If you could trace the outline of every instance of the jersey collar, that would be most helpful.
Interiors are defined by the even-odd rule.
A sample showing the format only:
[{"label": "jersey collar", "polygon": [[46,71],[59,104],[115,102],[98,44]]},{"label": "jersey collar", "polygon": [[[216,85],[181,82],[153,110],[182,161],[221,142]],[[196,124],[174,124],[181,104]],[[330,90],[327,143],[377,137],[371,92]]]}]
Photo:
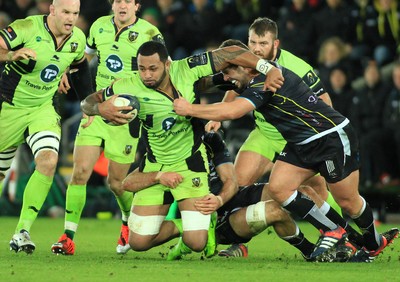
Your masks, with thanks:
[{"label": "jersey collar", "polygon": [[45,28],[50,35],[52,37],[55,48],[55,49],[57,52],[62,50],[63,47],[69,39],[70,38],[72,37],[73,33],[73,31],[67,36],[64,38],[60,45],[61,46],[58,46],[56,38],[50,29],[48,23],[48,16],[46,15],[44,16],[43,17],[43,23]]}]

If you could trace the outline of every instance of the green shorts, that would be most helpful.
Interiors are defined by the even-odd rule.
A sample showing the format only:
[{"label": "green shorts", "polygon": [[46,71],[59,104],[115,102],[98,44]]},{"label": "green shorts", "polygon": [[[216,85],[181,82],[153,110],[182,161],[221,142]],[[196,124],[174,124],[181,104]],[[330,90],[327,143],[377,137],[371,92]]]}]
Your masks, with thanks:
[{"label": "green shorts", "polygon": [[280,134],[276,137],[274,136],[268,137],[262,134],[259,128],[255,127],[249,135],[241,147],[239,151],[249,151],[257,153],[272,161],[274,161],[276,155],[280,153],[283,149],[287,143],[285,139],[279,138]]},{"label": "green shorts", "polygon": [[0,113],[0,132],[1,136],[0,141],[0,152],[12,147],[16,147],[25,142],[26,133],[28,136],[38,132],[49,131],[54,133],[60,137],[61,135],[61,128],[60,117],[55,111],[52,100],[40,106],[36,107],[17,108],[3,101]]},{"label": "green shorts", "polygon": [[75,142],[75,146],[93,146],[104,147],[104,153],[106,158],[121,164],[125,164],[134,162],[140,135],[140,125],[136,128],[132,129],[132,125],[135,121],[128,125],[116,126],[106,124],[99,115],[95,117],[92,123],[89,127],[84,128],[80,127],[87,122],[86,118],[82,118]]},{"label": "green shorts", "polygon": [[[171,204],[173,199],[169,197],[172,193],[173,198],[177,201],[188,198],[202,197],[209,194],[208,173],[208,163],[205,148],[202,146],[200,150],[195,153],[192,157],[177,163],[169,165],[165,165],[157,163],[152,163],[146,159],[144,169],[143,167],[143,172],[152,172],[156,171],[171,172],[177,172],[183,176],[183,181],[174,189],[158,184],[152,186],[148,188],[135,193],[133,201],[133,205],[141,206]],[[191,163],[196,163],[197,171],[190,170]]]}]

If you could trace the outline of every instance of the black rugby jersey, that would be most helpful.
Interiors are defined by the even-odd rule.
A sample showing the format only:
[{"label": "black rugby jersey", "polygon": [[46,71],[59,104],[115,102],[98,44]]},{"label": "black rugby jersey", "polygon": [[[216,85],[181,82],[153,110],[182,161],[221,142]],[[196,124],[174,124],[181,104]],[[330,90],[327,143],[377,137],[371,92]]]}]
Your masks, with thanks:
[{"label": "black rugby jersey", "polygon": [[298,144],[304,144],[308,143],[340,128],[345,126],[349,121],[345,117],[322,101],[305,83],[302,79],[293,72],[280,66],[285,81],[282,87],[275,93],[268,91],[262,91],[265,79],[265,75],[259,75],[252,80],[240,97],[245,98],[252,102],[256,108],[256,111],[260,113],[264,116],[265,120],[274,125],[287,141]]}]

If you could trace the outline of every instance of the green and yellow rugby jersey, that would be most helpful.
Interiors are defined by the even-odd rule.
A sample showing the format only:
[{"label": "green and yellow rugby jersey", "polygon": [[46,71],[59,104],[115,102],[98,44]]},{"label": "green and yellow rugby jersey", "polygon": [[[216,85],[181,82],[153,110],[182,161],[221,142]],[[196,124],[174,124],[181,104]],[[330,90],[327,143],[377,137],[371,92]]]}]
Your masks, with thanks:
[{"label": "green and yellow rugby jersey", "polygon": [[137,71],[137,61],[136,57],[138,48],[145,42],[155,40],[164,43],[164,40],[158,28],[143,19],[138,18],[133,24],[126,26],[119,30],[114,21],[114,16],[105,16],[96,20],[91,27],[88,39],[87,40],[86,53],[91,54],[97,53],[99,59],[96,80],[96,89],[99,90],[108,86],[118,78],[123,78],[132,75],[133,71]]},{"label": "green and yellow rugby jersey", "polygon": [[[292,71],[300,77],[313,91],[317,96],[321,95],[325,92],[324,88],[320,79],[315,73],[313,69],[310,65],[300,58],[287,51],[280,49],[278,49],[277,55],[275,61],[280,65]],[[274,126],[269,123],[265,121],[264,117],[258,112],[254,111],[255,122],[257,127],[260,129],[263,134],[267,136],[271,139],[280,140],[284,138],[282,136]]]},{"label": "green and yellow rugby jersey", "polygon": [[32,16],[25,19],[17,20],[4,29],[0,31],[0,35],[5,41],[9,49],[16,50],[23,47],[32,49],[36,52],[37,56],[36,60],[23,60],[6,63],[2,76],[0,87],[0,99],[9,103],[17,107],[32,107],[39,106],[49,101],[53,97],[57,90],[60,79],[65,70],[75,61],[81,60],[84,56],[85,42],[86,39],[84,34],[79,28],[74,27],[73,31],[63,42],[59,47],[54,36],[50,30],[47,23],[47,16],[39,15],[41,16]]},{"label": "green and yellow rugby jersey", "polygon": [[[116,81],[113,85],[109,87],[104,91],[105,99],[114,94],[128,94],[138,97],[140,104],[140,111],[138,115],[143,125],[144,132],[142,134],[146,143],[148,158],[152,161],[164,164],[172,164],[186,159],[194,154],[202,144],[202,136],[204,132],[204,125],[197,118],[178,116],[173,109],[173,99],[163,92],[148,88],[142,83],[139,73],[135,73],[133,76]],[[171,62],[170,73],[170,79],[175,89],[174,98],[181,96],[185,98],[192,103],[199,103],[199,99],[195,94],[193,87],[194,83],[202,77],[215,73],[211,57],[211,53],[202,53],[185,59]]]}]

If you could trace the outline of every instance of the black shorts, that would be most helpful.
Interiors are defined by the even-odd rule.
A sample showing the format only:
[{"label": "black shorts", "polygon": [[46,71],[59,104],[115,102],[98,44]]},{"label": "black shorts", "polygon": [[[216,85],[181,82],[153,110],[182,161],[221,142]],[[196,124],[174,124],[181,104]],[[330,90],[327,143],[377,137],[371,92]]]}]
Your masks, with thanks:
[{"label": "black shorts", "polygon": [[232,228],[229,222],[230,215],[240,209],[259,202],[261,199],[264,183],[258,183],[250,186],[242,187],[236,195],[228,202],[222,207],[218,211],[218,219],[216,228],[216,232],[217,242],[221,244],[246,243],[252,239],[250,238],[243,238],[237,235]]},{"label": "black shorts", "polygon": [[287,144],[278,158],[280,160],[294,165],[300,167],[313,170],[320,173],[324,177],[328,183],[335,183],[344,179],[354,171],[359,170],[359,157],[358,140],[355,133],[350,123],[343,128],[322,137],[305,145]]}]

